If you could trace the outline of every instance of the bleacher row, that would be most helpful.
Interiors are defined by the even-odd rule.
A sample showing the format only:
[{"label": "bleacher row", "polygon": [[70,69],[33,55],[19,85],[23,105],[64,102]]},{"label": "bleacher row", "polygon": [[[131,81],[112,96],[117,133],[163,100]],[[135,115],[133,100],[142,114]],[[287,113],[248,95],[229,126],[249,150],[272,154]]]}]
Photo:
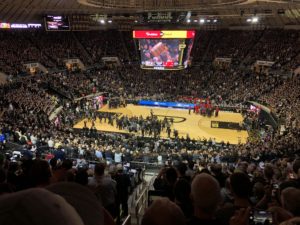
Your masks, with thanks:
[{"label": "bleacher row", "polygon": [[[116,56],[124,63],[139,64],[139,54],[137,51],[137,43],[135,43],[131,32],[123,32],[114,30],[102,31],[78,32],[54,32],[36,31],[33,30],[29,31],[0,31],[0,67],[2,72],[9,74],[15,74],[24,72],[23,64],[27,62],[39,62],[47,68],[64,68],[63,60],[69,58],[78,58],[87,66],[100,63],[103,56]],[[211,62],[217,57],[227,57],[232,58],[235,65],[251,65],[257,60],[276,61],[275,67],[288,70],[297,68],[299,61],[299,32],[292,30],[281,30],[248,31],[225,30],[209,31],[197,31],[194,45],[192,53],[193,59],[193,64],[207,63]]]}]

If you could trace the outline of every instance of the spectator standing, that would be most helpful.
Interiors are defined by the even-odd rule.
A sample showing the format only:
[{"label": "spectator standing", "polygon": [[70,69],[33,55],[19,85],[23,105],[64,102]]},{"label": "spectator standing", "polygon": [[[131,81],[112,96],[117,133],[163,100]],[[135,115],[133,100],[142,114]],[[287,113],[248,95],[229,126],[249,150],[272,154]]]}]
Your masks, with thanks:
[{"label": "spectator standing", "polygon": [[110,213],[113,218],[116,218],[118,213],[117,206],[117,192],[116,183],[111,177],[104,174],[106,166],[104,163],[100,163],[95,165],[94,172],[94,176],[91,178],[89,178],[88,185],[96,195],[98,199],[102,202],[103,207]]},{"label": "spectator standing", "polygon": [[116,167],[117,172],[116,173],[113,177],[117,184],[118,202],[122,207],[122,217],[124,217],[128,215],[128,205],[129,191],[131,184],[129,175],[124,172],[123,167],[120,163]]}]

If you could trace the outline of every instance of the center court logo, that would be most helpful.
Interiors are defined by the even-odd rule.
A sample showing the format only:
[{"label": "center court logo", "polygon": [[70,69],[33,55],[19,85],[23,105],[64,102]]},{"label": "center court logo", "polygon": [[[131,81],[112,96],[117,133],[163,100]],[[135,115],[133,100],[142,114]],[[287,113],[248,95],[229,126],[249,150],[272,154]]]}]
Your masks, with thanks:
[{"label": "center court logo", "polygon": [[155,115],[154,113],[154,116],[157,116],[159,120],[164,120],[162,119],[167,118],[168,122],[169,120],[170,122],[172,117],[174,123],[181,123],[187,120],[185,119],[187,118],[174,116],[157,115]]}]

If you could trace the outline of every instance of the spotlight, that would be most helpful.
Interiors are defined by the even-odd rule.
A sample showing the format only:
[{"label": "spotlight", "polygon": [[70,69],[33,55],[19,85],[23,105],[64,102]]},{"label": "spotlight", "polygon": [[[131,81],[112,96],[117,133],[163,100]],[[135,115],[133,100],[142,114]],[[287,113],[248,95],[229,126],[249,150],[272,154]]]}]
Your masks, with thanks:
[{"label": "spotlight", "polygon": [[248,18],[246,21],[249,23],[252,22],[252,19]]},{"label": "spotlight", "polygon": [[212,21],[210,20],[206,20],[206,22],[210,23]]},{"label": "spotlight", "polygon": [[253,17],[252,19],[252,23],[257,23],[259,21],[258,17]]},{"label": "spotlight", "polygon": [[136,20],[133,22],[138,23],[138,21]]},{"label": "spotlight", "polygon": [[214,19],[213,22],[216,23],[219,21],[216,19]]},{"label": "spotlight", "polygon": [[187,23],[190,23],[192,21],[189,19],[187,19]]},{"label": "spotlight", "polygon": [[205,23],[205,19],[200,19],[200,21],[198,21],[202,24]]},{"label": "spotlight", "polygon": [[112,20],[108,20],[108,23],[112,23]]},{"label": "spotlight", "polygon": [[105,20],[103,19],[101,19],[100,22],[101,24],[105,24]]},{"label": "spotlight", "polygon": [[196,23],[199,21],[196,19],[193,21]]}]

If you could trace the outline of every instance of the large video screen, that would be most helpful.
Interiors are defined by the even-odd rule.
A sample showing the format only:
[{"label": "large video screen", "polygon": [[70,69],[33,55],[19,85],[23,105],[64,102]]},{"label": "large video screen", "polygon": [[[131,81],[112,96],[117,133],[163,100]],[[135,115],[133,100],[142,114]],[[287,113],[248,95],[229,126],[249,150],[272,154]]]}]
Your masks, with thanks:
[{"label": "large video screen", "polygon": [[47,15],[45,18],[45,26],[47,31],[70,31],[70,27],[69,20],[67,16],[57,16]]},{"label": "large video screen", "polygon": [[191,50],[193,46],[193,42],[195,34],[195,31],[133,31],[133,37],[139,40],[139,48],[141,56],[141,68],[144,69],[169,70],[177,70],[187,68],[189,64]]}]

